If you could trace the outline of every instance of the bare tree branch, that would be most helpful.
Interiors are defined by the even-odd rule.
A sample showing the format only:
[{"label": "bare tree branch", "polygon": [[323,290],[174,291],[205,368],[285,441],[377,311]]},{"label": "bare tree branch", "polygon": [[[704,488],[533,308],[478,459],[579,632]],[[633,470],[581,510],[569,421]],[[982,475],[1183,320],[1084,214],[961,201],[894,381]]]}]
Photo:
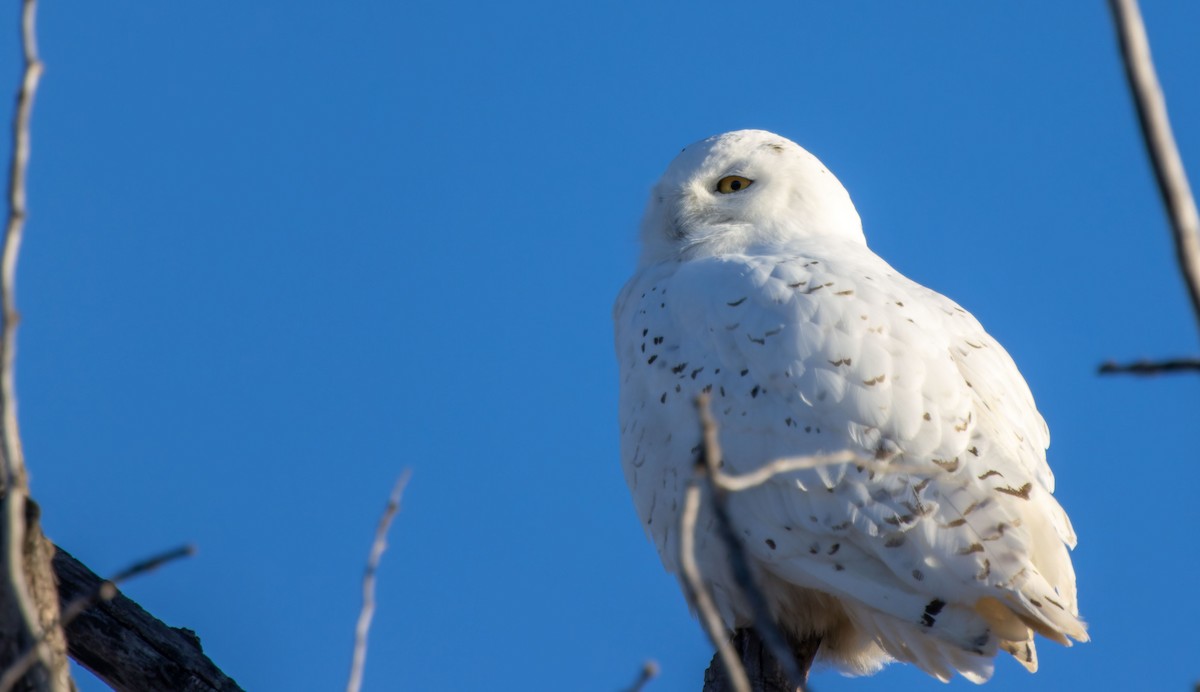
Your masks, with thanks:
[{"label": "bare tree branch", "polygon": [[[732,645],[737,653],[751,687],[756,692],[797,692],[774,657],[751,628],[741,628],[734,633]],[[723,662],[716,655],[705,672],[703,692],[731,692]],[[817,639],[809,639],[797,646],[796,657],[803,669],[810,667],[821,642]]]},{"label": "bare tree branch", "polygon": [[1126,373],[1146,376],[1187,371],[1200,373],[1200,358],[1182,358],[1163,361],[1154,361],[1144,360],[1123,364],[1110,361],[1101,365],[1097,371],[1101,374],[1119,374]]},{"label": "bare tree branch", "polygon": [[134,577],[156,570],[170,562],[195,554],[195,546],[185,545],[180,547],[164,552],[133,564],[97,585],[92,592],[78,597],[63,607],[61,623],[65,628],[80,614],[99,602],[112,600],[118,592],[115,586]]},{"label": "bare tree branch", "polygon": [[355,634],[355,643],[350,674],[347,686],[347,692],[359,692],[362,682],[367,651],[367,640],[375,607],[375,591],[376,573],[383,553],[386,548],[387,535],[392,522],[399,509],[402,496],[411,475],[410,469],[405,469],[398,478],[392,491],[388,502],[377,526],[363,579],[363,603],[357,623]]},{"label": "bare tree branch", "polygon": [[647,660],[643,665],[635,682],[626,692],[641,692],[649,682],[658,676],[660,671],[658,663],[653,660]]},{"label": "bare tree branch", "polygon": [[737,492],[761,485],[775,477],[785,473],[844,463],[852,463],[876,471],[896,472],[900,468],[867,460],[851,450],[845,450],[833,454],[783,458],[776,460],[753,471],[735,475],[726,473],[720,468],[714,469],[710,467],[708,471],[714,484],[721,489],[730,492]]},{"label": "bare tree branch", "polygon": [[25,472],[16,416],[16,401],[13,383],[13,366],[15,355],[15,332],[19,316],[16,308],[14,291],[15,273],[27,212],[26,200],[27,172],[30,150],[30,124],[33,103],[43,67],[38,57],[35,30],[36,0],[24,0],[22,14],[22,38],[24,50],[25,70],[18,94],[13,127],[13,148],[9,178],[9,211],[0,263],[0,322],[3,328],[0,338],[0,415],[3,419],[0,431],[5,458],[3,469],[6,490],[23,487]]},{"label": "bare tree branch", "polygon": [[[1173,135],[1162,90],[1157,78],[1142,17],[1136,0],[1108,0],[1115,25],[1126,75],[1133,96],[1142,135],[1171,226],[1178,264],[1187,287],[1197,325],[1200,329],[1200,218],[1188,181],[1186,172]],[[1137,363],[1126,366],[1106,364],[1099,369],[1101,373],[1153,374],[1197,370],[1194,365],[1181,366],[1187,359],[1160,363]]]},{"label": "bare tree branch", "polygon": [[1134,98],[1142,133],[1155,175],[1172,227],[1177,257],[1187,285],[1198,327],[1200,327],[1200,220],[1184,166],[1173,135],[1163,93],[1157,78],[1142,17],[1136,0],[1110,0],[1109,4],[1116,24],[1125,70]]},{"label": "bare tree branch", "polygon": [[689,599],[698,610],[701,623],[725,665],[734,692],[750,692],[750,686],[736,653],[730,644],[724,624],[704,583],[695,559],[695,528],[700,506],[703,487],[702,466],[697,465],[697,477],[692,479],[687,486],[683,509],[680,516],[680,567],[689,595]]},{"label": "bare tree branch", "polygon": [[[754,657],[754,689],[784,688],[803,691],[808,679],[808,672],[821,641],[819,637],[793,641],[775,622],[766,598],[757,583],[750,562],[728,512],[728,495],[761,485],[779,475],[836,464],[852,463],[864,468],[892,473],[907,470],[893,464],[864,458],[849,450],[826,455],[782,458],[746,474],[728,474],[723,470],[720,440],[707,392],[695,398],[703,436],[701,460],[696,465],[696,475],[685,490],[683,511],[679,518],[679,564],[690,599],[700,614],[701,623],[718,651],[724,675],[710,666],[706,679],[706,690],[740,692],[750,690],[750,680],[742,663]],[[734,581],[754,614],[754,631],[739,630],[731,643],[722,621],[704,584],[695,556],[696,522],[703,496],[706,492],[711,503],[718,536],[725,547]],[[764,654],[775,663],[762,660]]]},{"label": "bare tree branch", "polygon": [[[61,608],[61,617],[58,625],[65,628],[78,616],[88,609],[101,601],[109,601],[117,595],[116,584],[131,578],[154,570],[171,561],[194,554],[195,550],[193,546],[188,545],[165,552],[134,564],[105,581],[100,582],[90,593],[83,594]],[[26,672],[38,659],[37,651],[38,645],[30,648],[0,676],[0,692],[9,692]]]},{"label": "bare tree branch", "polygon": [[[3,452],[3,487],[6,492],[5,533],[5,556],[8,575],[13,582],[22,585],[20,544],[24,539],[24,512],[22,495],[27,493],[26,476],[16,417],[16,401],[13,383],[13,370],[16,328],[19,317],[15,304],[14,287],[15,271],[27,213],[26,200],[27,170],[30,152],[30,122],[33,103],[43,67],[37,55],[35,27],[36,0],[25,0],[22,7],[22,34],[25,68],[16,101],[8,192],[9,210],[0,262],[0,395],[0,444]],[[27,601],[24,594],[17,595]]]},{"label": "bare tree branch", "polygon": [[[761,470],[740,476],[730,476],[722,472],[722,456],[717,425],[712,416],[709,395],[702,394],[697,397],[696,404],[702,427],[703,468],[711,485],[710,497],[719,535],[728,553],[731,571],[739,589],[754,613],[754,629],[782,668],[785,675],[797,688],[803,688],[807,678],[807,672],[798,666],[786,636],[779,627],[771,613],[769,604],[757,583],[743,544],[734,529],[728,513],[728,496],[730,489],[739,490],[763,483],[776,474],[799,469],[852,461],[859,458],[850,452],[819,457],[786,459],[765,466],[766,474]],[[733,671],[727,660],[726,670]]]},{"label": "bare tree branch", "polygon": [[[765,597],[756,580],[744,547],[733,526],[728,511],[728,495],[758,486],[782,474],[832,465],[848,463],[874,471],[892,473],[914,470],[889,461],[882,453],[877,459],[866,459],[850,449],[831,454],[779,459],[742,475],[724,472],[718,427],[712,416],[709,395],[703,393],[695,400],[702,427],[702,455],[694,478],[689,482],[680,519],[680,565],[691,600],[699,611],[702,624],[716,647],[727,681],[716,669],[716,657],[706,676],[706,690],[741,692],[751,689],[751,681],[742,662],[753,662],[753,689],[805,689],[807,674],[820,643],[819,637],[794,642],[775,622]],[[706,589],[695,559],[695,527],[704,490],[710,499],[718,535],[727,552],[734,580],[754,613],[754,630],[739,630],[731,643],[722,620]],[[763,660],[763,653],[774,662]]]},{"label": "bare tree branch", "polygon": [[13,368],[18,317],[14,296],[15,272],[27,214],[26,201],[27,173],[30,151],[30,126],[34,97],[44,67],[38,56],[36,37],[36,0],[23,0],[20,19],[24,69],[16,97],[8,191],[8,214],[0,260],[0,450],[3,456],[0,473],[3,495],[0,499],[0,605],[0,666],[7,670],[29,647],[35,647],[35,663],[19,681],[23,690],[64,690],[72,688],[61,628],[57,627],[58,613],[50,564],[51,547],[41,534],[36,507],[30,500],[17,419]]},{"label": "bare tree branch", "polygon": [[[70,656],[118,692],[142,692],[146,690],[175,690],[185,692],[242,692],[241,688],[204,655],[199,639],[190,630],[167,626],[118,591],[110,600],[96,602],[73,618],[66,627]],[[63,611],[71,610],[71,605],[104,589],[105,581],[61,548],[57,548],[53,561]],[[132,576],[127,569],[117,576]]]}]

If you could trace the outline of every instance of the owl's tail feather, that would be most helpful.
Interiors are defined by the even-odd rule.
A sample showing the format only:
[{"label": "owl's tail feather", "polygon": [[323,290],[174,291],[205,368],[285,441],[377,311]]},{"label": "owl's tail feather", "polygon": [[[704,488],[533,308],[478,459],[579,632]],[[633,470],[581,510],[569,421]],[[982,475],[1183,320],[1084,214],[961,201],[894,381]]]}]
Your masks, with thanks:
[{"label": "owl's tail feather", "polygon": [[977,685],[985,682],[993,675],[996,638],[992,640],[983,650],[970,651],[932,634],[927,630],[871,608],[854,608],[850,615],[857,625],[872,633],[877,643],[895,659],[911,663],[943,682],[949,682],[956,672]]},{"label": "owl's tail feather", "polygon": [[1062,603],[1055,599],[1056,590],[1039,577],[1029,581],[1018,591],[1011,591],[998,598],[987,597],[979,599],[975,605],[975,610],[1001,638],[1019,642],[1026,638],[1017,634],[1026,627],[1043,636],[1064,646],[1071,646],[1074,641],[1085,642],[1089,641],[1085,623],[1078,615],[1072,602]]},{"label": "owl's tail feather", "polygon": [[1036,672],[1038,667],[1037,654],[1034,642],[1032,636],[1032,632],[1030,632],[1027,639],[1019,641],[1007,641],[1001,642],[1000,648],[1012,655],[1017,661],[1031,673]]}]

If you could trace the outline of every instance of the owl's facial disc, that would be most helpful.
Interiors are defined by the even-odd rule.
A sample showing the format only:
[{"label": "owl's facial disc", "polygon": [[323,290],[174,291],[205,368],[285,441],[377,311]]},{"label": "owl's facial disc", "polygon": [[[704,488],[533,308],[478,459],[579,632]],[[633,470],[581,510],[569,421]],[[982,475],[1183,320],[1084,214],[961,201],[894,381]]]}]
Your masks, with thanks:
[{"label": "owl's facial disc", "polygon": [[643,263],[743,253],[754,247],[781,247],[813,237],[840,237],[864,244],[860,220],[843,186],[816,158],[791,141],[766,131],[744,130],[719,135],[688,146],[676,157],[655,187],[642,224]]}]

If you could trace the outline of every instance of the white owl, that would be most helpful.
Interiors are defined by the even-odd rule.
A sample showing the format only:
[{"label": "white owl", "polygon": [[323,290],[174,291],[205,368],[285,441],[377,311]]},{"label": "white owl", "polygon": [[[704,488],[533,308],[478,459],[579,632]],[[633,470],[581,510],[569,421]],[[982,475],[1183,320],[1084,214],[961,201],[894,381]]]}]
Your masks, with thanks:
[{"label": "white owl", "polygon": [[[852,451],[896,465],[893,473],[844,464],[789,473],[730,497],[730,510],[777,620],[796,637],[821,637],[818,658],[852,674],[871,673],[893,658],[911,662],[943,681],[956,672],[977,683],[990,678],[998,649],[1011,653],[1030,671],[1036,670],[1034,632],[1064,644],[1088,638],[1078,613],[1074,573],[1067,549],[1076,543],[1069,519],[1052,495],[1054,480],[1045,458],[1049,432],[1010,356],[955,302],[902,276],[867,248],[858,214],[843,186],[816,158],[791,141],[766,131],[744,130],[713,137],[685,148],[653,188],[641,229],[642,251],[638,268],[617,299],[614,312],[620,383],[619,412],[623,468],[641,520],[668,571],[678,574],[678,515],[702,436],[693,400],[710,391],[728,472],[745,473],[779,458]],[[732,578],[710,515],[701,515],[697,529],[697,563],[728,627],[750,626],[751,614]]]}]

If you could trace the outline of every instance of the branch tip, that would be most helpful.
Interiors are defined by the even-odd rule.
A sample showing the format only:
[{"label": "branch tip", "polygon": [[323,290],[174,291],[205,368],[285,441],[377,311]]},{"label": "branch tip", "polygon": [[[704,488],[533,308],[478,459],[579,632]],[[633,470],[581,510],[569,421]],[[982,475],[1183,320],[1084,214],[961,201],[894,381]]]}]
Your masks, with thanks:
[{"label": "branch tip", "polygon": [[355,629],[355,642],[347,688],[347,692],[359,692],[364,674],[368,635],[375,608],[375,594],[376,574],[383,554],[386,548],[387,535],[393,520],[399,510],[402,497],[411,475],[411,469],[405,469],[398,477],[393,487],[384,510],[378,522],[369,555],[362,582],[363,602]]},{"label": "branch tip", "polygon": [[648,659],[643,665],[639,673],[639,676],[633,685],[628,690],[628,692],[641,692],[649,682],[658,676],[660,672],[659,664],[654,659]]}]

